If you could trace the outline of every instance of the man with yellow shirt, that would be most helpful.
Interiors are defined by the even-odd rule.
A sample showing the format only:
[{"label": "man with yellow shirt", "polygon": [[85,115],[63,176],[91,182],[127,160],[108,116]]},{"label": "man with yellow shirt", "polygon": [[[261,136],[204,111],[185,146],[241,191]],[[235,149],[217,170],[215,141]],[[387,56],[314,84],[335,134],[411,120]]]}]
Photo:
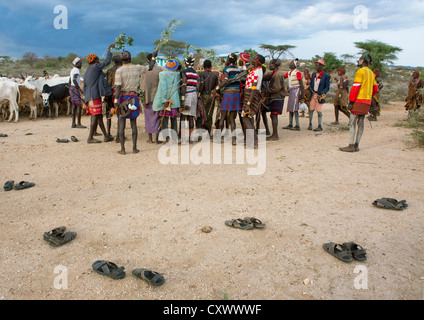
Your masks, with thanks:
[{"label": "man with yellow shirt", "polygon": [[360,69],[356,72],[353,85],[349,97],[349,104],[348,109],[351,111],[349,127],[350,125],[350,139],[349,146],[338,149],[344,152],[354,152],[359,151],[359,143],[364,131],[364,121],[365,117],[368,113],[371,104],[372,98],[377,92],[378,88],[373,71],[368,67],[372,62],[372,58],[370,54],[363,54],[358,61],[358,66]]}]

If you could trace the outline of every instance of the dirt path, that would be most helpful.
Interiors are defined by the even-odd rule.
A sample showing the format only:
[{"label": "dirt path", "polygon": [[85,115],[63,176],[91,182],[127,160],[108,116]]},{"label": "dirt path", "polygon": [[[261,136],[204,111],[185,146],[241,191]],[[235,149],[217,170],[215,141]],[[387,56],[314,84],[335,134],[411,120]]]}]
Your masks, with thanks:
[{"label": "dirt path", "polygon": [[[307,118],[301,118],[301,132],[280,130],[281,141],[266,143],[266,172],[261,175],[247,175],[249,164],[183,165],[161,165],[158,160],[159,146],[146,144],[147,134],[139,135],[139,154],[118,155],[119,146],[114,142],[93,145],[85,143],[89,129],[70,129],[71,118],[30,121],[23,115],[19,123],[0,123],[0,132],[10,135],[0,140],[1,181],[33,181],[37,186],[26,190],[5,192],[1,189],[0,217],[0,299],[170,299],[292,299],[423,299],[424,291],[423,215],[424,199],[423,150],[408,145],[410,130],[392,126],[395,122],[406,117],[401,103],[383,107],[382,115],[371,127],[367,120],[360,152],[352,154],[339,152],[338,147],[348,145],[348,131],[327,125],[333,121],[332,105],[324,106],[324,131],[318,134],[307,130]],[[368,261],[346,264],[323,252],[322,243],[355,241],[368,250]],[[41,238],[44,232],[63,225],[78,234],[76,239],[62,247],[52,248]],[[115,281],[94,273],[90,267],[94,261],[106,259],[126,268],[126,279]],[[151,268],[165,275],[166,284],[155,289],[133,276],[130,271],[141,267]],[[223,224],[227,219],[255,216],[267,224],[267,229],[247,231],[230,228]],[[408,202],[409,208],[400,212],[375,208],[371,203],[379,197],[391,197]],[[66,267],[67,289],[55,289],[55,278],[66,274],[59,266]],[[64,144],[55,143],[57,138],[69,138],[74,134],[81,142]],[[289,122],[285,112],[280,118],[280,128]],[[212,232],[204,233],[199,230],[204,226],[212,226]],[[139,131],[144,133],[144,119],[139,118]],[[347,126],[347,118],[341,118],[341,123]],[[357,283],[368,287],[360,290]],[[111,133],[116,134],[115,122]],[[82,121],[88,126],[88,117]]]}]

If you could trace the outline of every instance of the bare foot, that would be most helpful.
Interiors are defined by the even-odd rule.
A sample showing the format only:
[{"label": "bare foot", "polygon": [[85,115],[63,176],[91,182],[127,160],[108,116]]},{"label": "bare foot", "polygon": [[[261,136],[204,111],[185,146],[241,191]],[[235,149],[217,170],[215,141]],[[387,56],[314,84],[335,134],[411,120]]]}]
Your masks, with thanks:
[{"label": "bare foot", "polygon": [[141,151],[137,149],[133,149],[133,153],[135,154],[140,152]]},{"label": "bare foot", "polygon": [[266,140],[269,141],[278,141],[279,140],[278,136],[269,136],[271,137],[267,137]]},{"label": "bare foot", "polygon": [[122,151],[118,151],[118,154],[125,155],[126,153],[127,152],[120,150]]}]

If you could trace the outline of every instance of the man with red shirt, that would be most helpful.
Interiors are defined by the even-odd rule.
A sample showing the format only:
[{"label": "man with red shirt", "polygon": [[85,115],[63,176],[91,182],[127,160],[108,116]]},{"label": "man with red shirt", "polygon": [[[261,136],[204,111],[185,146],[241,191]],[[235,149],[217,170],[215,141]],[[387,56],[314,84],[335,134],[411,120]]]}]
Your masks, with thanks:
[{"label": "man with red shirt", "polygon": [[349,97],[349,104],[348,109],[351,111],[349,127],[350,125],[350,139],[349,146],[338,149],[344,152],[354,152],[359,151],[359,145],[364,129],[364,117],[368,114],[372,98],[378,92],[378,86],[375,79],[375,75],[371,69],[369,69],[368,65],[372,64],[372,58],[370,54],[364,54],[358,61],[358,66],[360,69],[356,72],[353,85]]}]

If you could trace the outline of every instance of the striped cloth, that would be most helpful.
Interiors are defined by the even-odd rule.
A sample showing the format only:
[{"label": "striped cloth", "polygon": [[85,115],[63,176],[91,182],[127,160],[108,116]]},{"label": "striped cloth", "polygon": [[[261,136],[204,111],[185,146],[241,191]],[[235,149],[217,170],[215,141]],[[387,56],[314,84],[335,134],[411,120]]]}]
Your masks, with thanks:
[{"label": "striped cloth", "polygon": [[146,105],[144,109],[145,121],[145,132],[148,133],[155,134],[159,133],[159,125],[160,123],[159,112],[157,112],[153,111],[152,107],[152,103],[151,102]]},{"label": "striped cloth", "polygon": [[89,101],[87,106],[89,107],[86,110],[86,115],[98,115],[103,114],[103,111],[102,102],[101,98],[97,98],[99,99],[91,100]]},{"label": "striped cloth", "polygon": [[300,87],[290,87],[289,90],[289,98],[287,108],[287,112],[294,112],[299,110],[299,95]]},{"label": "striped cloth", "polygon": [[225,90],[221,102],[220,110],[223,111],[241,111],[241,99],[240,92],[239,88],[235,89],[229,89]]},{"label": "striped cloth", "polygon": [[81,105],[82,103],[81,93],[80,92],[76,86],[71,85],[71,86],[69,90],[71,101],[73,106],[74,105]]},{"label": "striped cloth", "polygon": [[[256,96],[252,101],[250,107],[250,113],[246,115],[244,111],[242,115],[244,117],[248,117],[253,118],[258,112],[260,104],[260,98],[257,94]],[[244,97],[243,106],[247,107],[247,103],[249,100],[252,92],[253,91],[249,89],[245,89],[244,92]]]},{"label": "striped cloth", "polygon": [[[118,99],[118,105],[124,102],[124,101],[134,99],[135,103],[134,104],[137,108],[136,110],[132,110],[127,116],[121,118],[124,119],[135,119],[139,116],[140,112],[140,104],[138,96],[138,93],[133,91],[122,91]],[[117,115],[118,119],[121,116]]]}]

